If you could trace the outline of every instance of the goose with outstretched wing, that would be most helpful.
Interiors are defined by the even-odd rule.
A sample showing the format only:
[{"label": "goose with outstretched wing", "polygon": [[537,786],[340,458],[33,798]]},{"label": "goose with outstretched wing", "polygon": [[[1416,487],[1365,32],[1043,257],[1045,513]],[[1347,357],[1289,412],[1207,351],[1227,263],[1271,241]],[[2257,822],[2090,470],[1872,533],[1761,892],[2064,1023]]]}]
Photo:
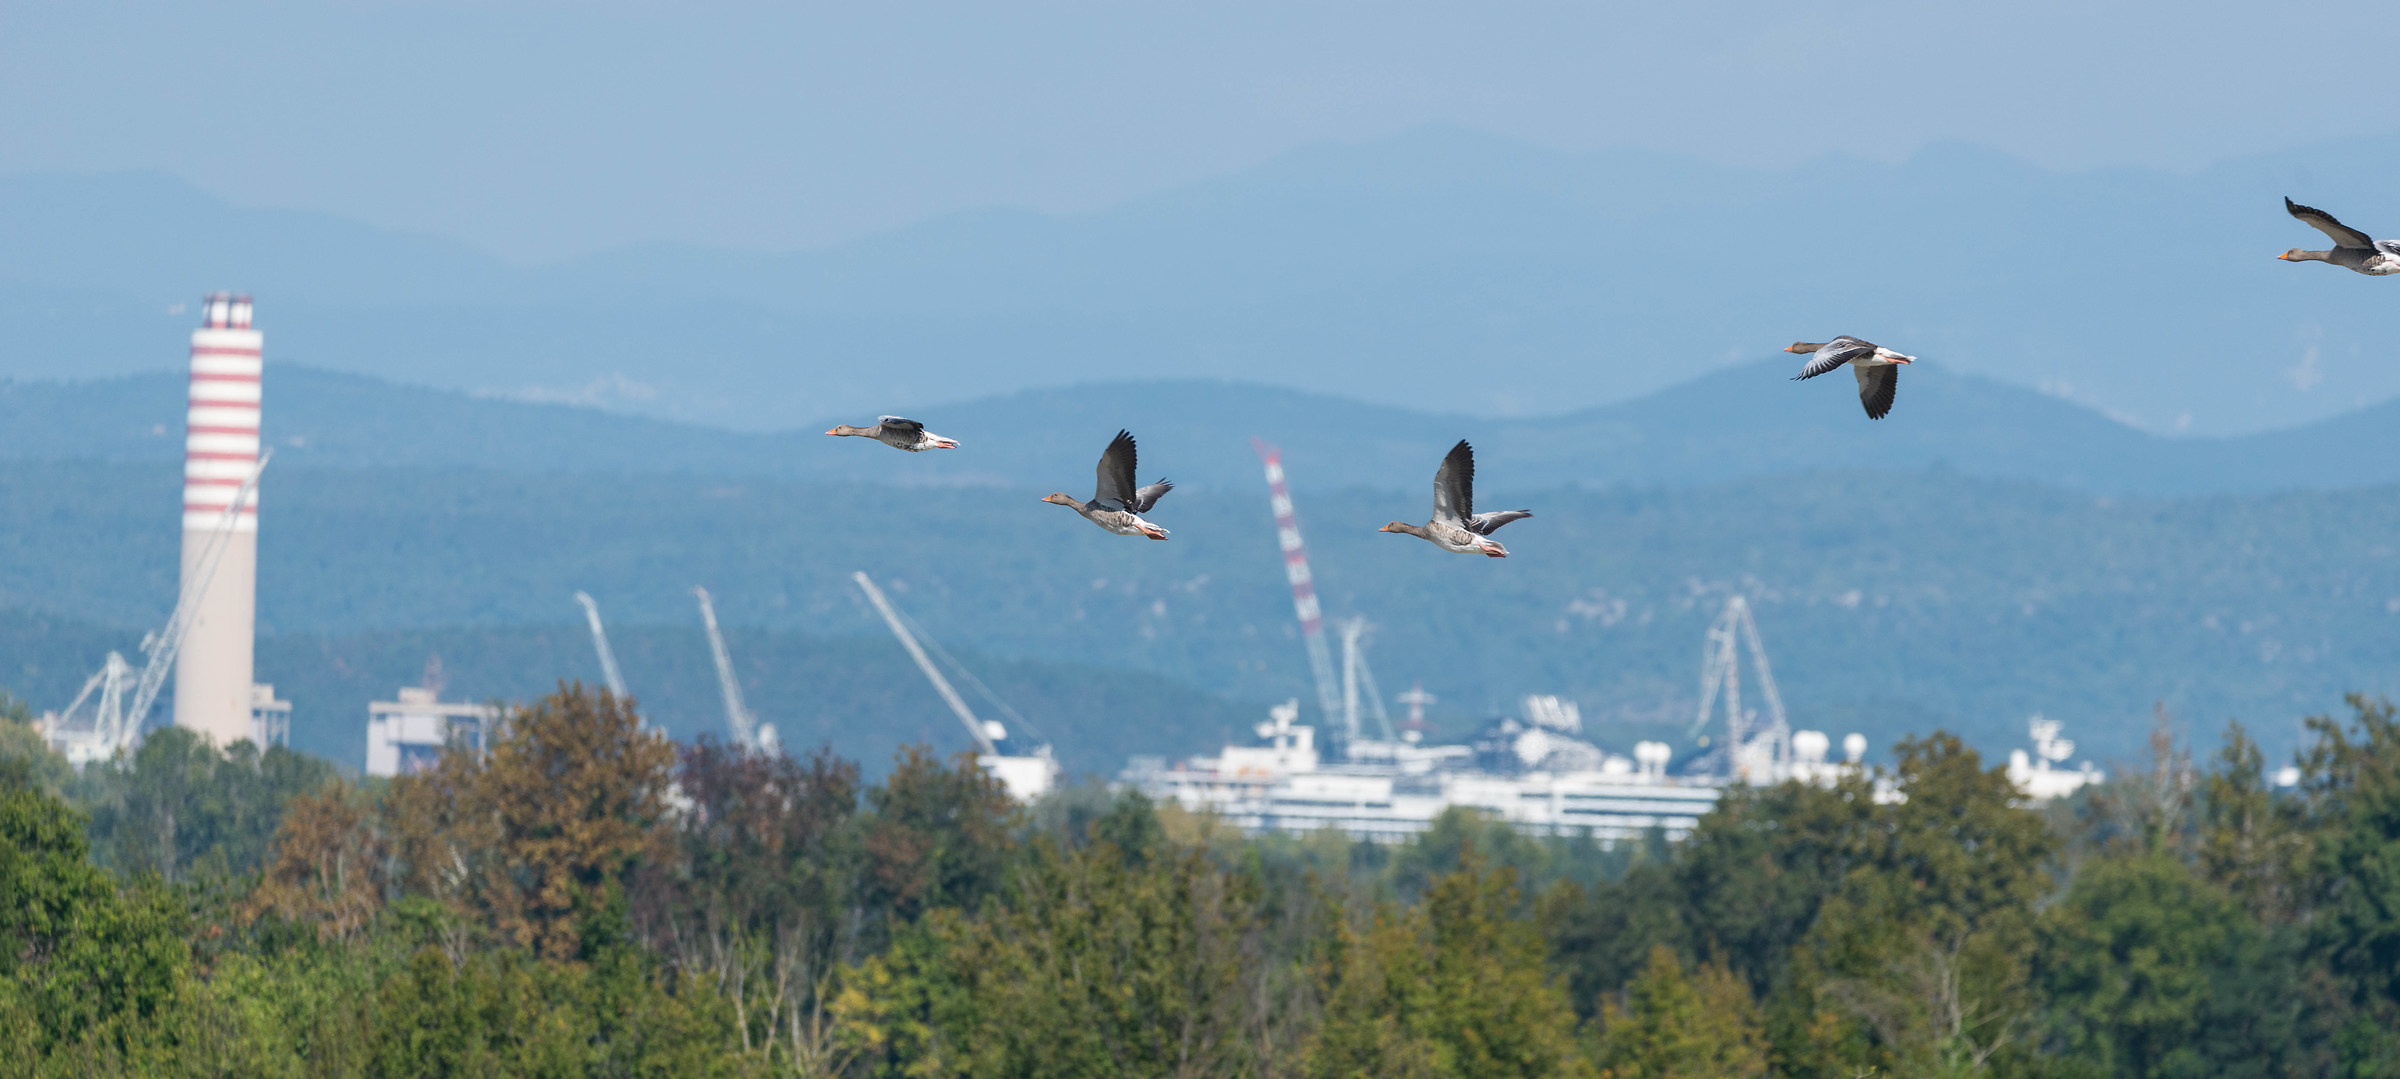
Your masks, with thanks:
[{"label": "goose with outstretched wing", "polygon": [[1121,429],[1103,452],[1096,467],[1097,484],[1094,497],[1088,502],[1077,500],[1062,492],[1049,495],[1041,501],[1068,506],[1109,532],[1166,541],[1169,531],[1142,518],[1175,485],[1163,479],[1146,486],[1136,486],[1137,448],[1133,435]]},{"label": "goose with outstretched wing", "polygon": [[958,444],[955,440],[928,432],[920,421],[889,415],[879,417],[877,425],[863,428],[845,424],[836,426],[825,433],[831,436],[850,436],[870,438],[895,448],[910,452],[957,448]]},{"label": "goose with outstretched wing", "polygon": [[1473,512],[1474,459],[1471,444],[1461,439],[1448,453],[1436,472],[1433,516],[1424,526],[1394,520],[1379,530],[1418,536],[1449,552],[1467,554],[1481,554],[1491,557],[1507,557],[1508,549],[1488,536],[1510,522],[1532,516],[1529,510],[1510,510],[1479,514]]},{"label": "goose with outstretched wing", "polygon": [[2356,229],[2346,226],[2324,211],[2295,203],[2286,196],[2287,213],[2324,233],[2336,243],[2331,250],[2308,250],[2293,248],[2275,257],[2290,262],[2313,261],[2327,262],[2365,275],[2380,276],[2400,273],[2400,241],[2377,241]]},{"label": "goose with outstretched wing", "polygon": [[1896,396],[1897,366],[1910,364],[1917,358],[1847,335],[1822,343],[1796,342],[1783,351],[1811,356],[1795,380],[1809,379],[1847,365],[1852,367],[1858,383],[1861,402],[1869,418],[1879,420],[1889,413]]}]

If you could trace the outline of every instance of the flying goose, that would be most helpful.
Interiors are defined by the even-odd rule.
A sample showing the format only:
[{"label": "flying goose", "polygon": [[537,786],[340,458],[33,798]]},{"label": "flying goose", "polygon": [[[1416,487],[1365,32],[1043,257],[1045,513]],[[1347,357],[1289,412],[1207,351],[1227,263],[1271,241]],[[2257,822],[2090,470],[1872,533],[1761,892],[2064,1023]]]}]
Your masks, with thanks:
[{"label": "flying goose", "polygon": [[1813,355],[1794,380],[1810,379],[1849,363],[1852,367],[1858,383],[1861,401],[1870,419],[1881,419],[1891,410],[1896,394],[1897,366],[1912,363],[1915,358],[1844,334],[1827,343],[1798,342],[1787,347],[1784,352]]},{"label": "flying goose", "polygon": [[2286,211],[2293,217],[2319,230],[2335,241],[2336,246],[2331,250],[2312,251],[2294,248],[2276,257],[2289,262],[2310,261],[2328,262],[2363,274],[2378,276],[2400,273],[2400,241],[2375,241],[2362,232],[2344,225],[2323,211],[2294,203],[2286,196]]},{"label": "flying goose", "polygon": [[1428,540],[1444,550],[1459,553],[1479,553],[1491,557],[1507,557],[1508,551],[1499,543],[1486,537],[1507,523],[1532,516],[1530,511],[1516,510],[1477,514],[1473,512],[1474,459],[1472,447],[1463,439],[1452,447],[1437,470],[1434,482],[1434,507],[1431,522],[1421,526],[1393,520],[1379,531],[1409,534]]},{"label": "flying goose", "polygon": [[922,422],[889,415],[879,417],[877,425],[863,428],[839,424],[825,433],[831,436],[860,436],[873,439],[895,448],[910,452],[957,448],[958,443],[954,440],[926,431]]},{"label": "flying goose", "polygon": [[1144,536],[1156,540],[1167,540],[1169,531],[1138,516],[1153,507],[1174,485],[1164,479],[1147,486],[1136,488],[1137,449],[1134,437],[1121,429],[1104,451],[1097,464],[1097,486],[1094,498],[1088,503],[1077,500],[1062,492],[1048,495],[1041,501],[1070,507],[1107,531],[1121,535]]}]

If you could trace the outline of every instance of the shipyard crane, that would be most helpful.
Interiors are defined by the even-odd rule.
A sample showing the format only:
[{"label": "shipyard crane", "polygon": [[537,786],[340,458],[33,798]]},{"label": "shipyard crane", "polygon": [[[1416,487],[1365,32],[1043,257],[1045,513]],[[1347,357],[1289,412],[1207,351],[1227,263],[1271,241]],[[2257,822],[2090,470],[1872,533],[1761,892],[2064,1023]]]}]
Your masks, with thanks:
[{"label": "shipyard crane", "polygon": [[[273,456],[272,448],[265,451],[222,513],[185,584],[164,628],[144,636],[140,646],[146,660],[137,677],[120,653],[111,652],[101,671],[90,678],[70,706],[49,726],[77,765],[107,758],[138,743],[143,723],[162,689],[243,510],[254,496],[258,478]],[[76,712],[96,688],[100,693],[93,710],[89,735],[81,734]]]},{"label": "shipyard crane", "polygon": [[1303,545],[1278,448],[1254,437],[1251,444],[1263,463],[1270,492],[1270,504],[1291,590],[1322,712],[1329,726],[1337,719],[1344,719],[1351,738],[1356,738],[1356,717],[1345,709],[1344,697],[1337,685],[1324,633],[1322,609],[1313,588],[1313,576]]},{"label": "shipyard crane", "polygon": [[1363,617],[1353,617],[1340,624],[1343,657],[1341,682],[1343,730],[1349,743],[1356,743],[1361,737],[1361,704],[1363,699],[1386,741],[1396,740],[1384,703],[1364,656],[1362,639],[1368,625]]},{"label": "shipyard crane", "polygon": [[[1750,608],[1744,596],[1732,595],[1706,634],[1699,710],[1689,735],[1698,736],[1711,720],[1716,698],[1721,694],[1725,699],[1726,756],[1735,778],[1753,782],[1774,782],[1776,772],[1789,764],[1790,727]],[[1757,714],[1742,709],[1739,667],[1740,653],[1745,644],[1767,706],[1766,723],[1757,725]]]},{"label": "shipyard crane", "polygon": [[714,663],[724,704],[729,735],[737,745],[752,749],[772,748],[776,741],[773,725],[760,725],[744,701],[737,676],[719,628],[710,594],[700,586],[692,590],[696,596]]},{"label": "shipyard crane", "polygon": [[1047,744],[1038,745],[1031,754],[1002,753],[1001,744],[1009,739],[1008,728],[998,721],[978,719],[962,697],[927,653],[927,645],[937,652],[990,703],[1031,733],[1031,725],[929,637],[911,630],[907,619],[866,573],[854,572],[851,577],[964,727],[978,750],[978,763],[1019,801],[1031,802],[1052,790],[1061,772]]},{"label": "shipyard crane", "polygon": [[966,728],[979,753],[988,756],[998,756],[996,739],[1006,734],[993,731],[999,724],[978,719],[965,701],[936,666],[880,588],[862,570],[852,573],[853,579],[941,697]]},{"label": "shipyard crane", "polygon": [[583,607],[607,688],[612,695],[622,700],[628,697],[628,692],[606,634],[596,602],[590,595],[582,591],[576,591],[573,598]]}]

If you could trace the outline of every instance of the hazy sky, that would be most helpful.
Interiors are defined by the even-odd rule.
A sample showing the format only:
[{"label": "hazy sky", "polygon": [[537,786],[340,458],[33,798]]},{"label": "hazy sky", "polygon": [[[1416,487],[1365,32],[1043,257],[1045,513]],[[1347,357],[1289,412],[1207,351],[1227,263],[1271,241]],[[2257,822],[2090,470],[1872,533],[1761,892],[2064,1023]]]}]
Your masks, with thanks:
[{"label": "hazy sky", "polygon": [[1983,142],[2052,167],[2195,166],[2221,157],[2400,127],[2394,94],[2364,69],[2323,69],[2338,49],[2366,58],[2394,55],[2400,4],[2097,3],[2077,2],[1818,4],[1783,2],[1588,3],[836,4],[365,3],[61,3],[0,1],[0,171],[163,169],[239,203],[316,210],[459,238],[514,260],[540,260],[649,239],[780,249],[820,244],[962,208],[999,205],[1072,212],[1232,170],[1315,140],[1367,138],[1434,121],[1468,125],[1566,148],[1641,146],[1758,165],[1835,150],[1889,159],[1941,138]]}]

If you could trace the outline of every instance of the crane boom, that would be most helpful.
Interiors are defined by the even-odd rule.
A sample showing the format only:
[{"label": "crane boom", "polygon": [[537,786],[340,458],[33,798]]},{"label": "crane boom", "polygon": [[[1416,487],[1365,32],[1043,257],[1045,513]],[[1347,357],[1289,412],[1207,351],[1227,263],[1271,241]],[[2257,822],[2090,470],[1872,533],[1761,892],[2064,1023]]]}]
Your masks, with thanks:
[{"label": "crane boom", "polygon": [[1762,639],[1756,627],[1753,614],[1745,601],[1741,606],[1740,618],[1746,633],[1748,650],[1758,675],[1760,690],[1766,701],[1772,730],[1788,738],[1788,719],[1764,649]]},{"label": "crane boom", "polygon": [[1337,720],[1347,719],[1343,695],[1337,684],[1324,632],[1322,608],[1313,588],[1313,576],[1303,545],[1278,448],[1254,437],[1251,444],[1262,461],[1270,491],[1270,504],[1291,590],[1322,712],[1329,727]]},{"label": "crane boom", "polygon": [[201,555],[198,572],[191,577],[165,627],[142,642],[146,660],[132,698],[111,729],[103,734],[112,748],[129,746],[140,730],[169,673],[239,519],[239,514],[252,498],[260,475],[273,456],[272,447],[261,454],[249,477],[241,485],[223,512]]},{"label": "crane boom", "polygon": [[1364,617],[1353,617],[1340,625],[1343,650],[1341,685],[1343,729],[1348,739],[1355,741],[1362,737],[1361,704],[1363,700],[1386,741],[1395,740],[1396,736],[1390,724],[1383,700],[1365,660],[1361,639],[1367,625]]},{"label": "crane boom", "polygon": [[728,731],[735,743],[746,748],[755,747],[758,731],[755,717],[748,709],[742,697],[739,682],[719,629],[710,595],[704,588],[695,587],[693,591],[697,599],[714,662],[726,713]]},{"label": "crane boom", "polygon": [[855,571],[852,577],[933,686],[966,728],[981,754],[992,757],[998,754],[998,749],[968,705],[933,663],[885,595],[863,571]]},{"label": "crane boom", "polygon": [[[1791,729],[1750,608],[1744,596],[1731,596],[1706,634],[1700,704],[1691,733],[1697,736],[1711,719],[1716,698],[1721,691],[1726,703],[1726,751],[1738,777],[1764,782],[1788,762]],[[1768,711],[1764,723],[1754,724],[1741,703],[1740,657],[1746,645]]]},{"label": "crane boom", "polygon": [[595,600],[585,592],[576,591],[573,598],[583,607],[607,688],[613,696],[622,699],[629,695],[612,650]]}]

